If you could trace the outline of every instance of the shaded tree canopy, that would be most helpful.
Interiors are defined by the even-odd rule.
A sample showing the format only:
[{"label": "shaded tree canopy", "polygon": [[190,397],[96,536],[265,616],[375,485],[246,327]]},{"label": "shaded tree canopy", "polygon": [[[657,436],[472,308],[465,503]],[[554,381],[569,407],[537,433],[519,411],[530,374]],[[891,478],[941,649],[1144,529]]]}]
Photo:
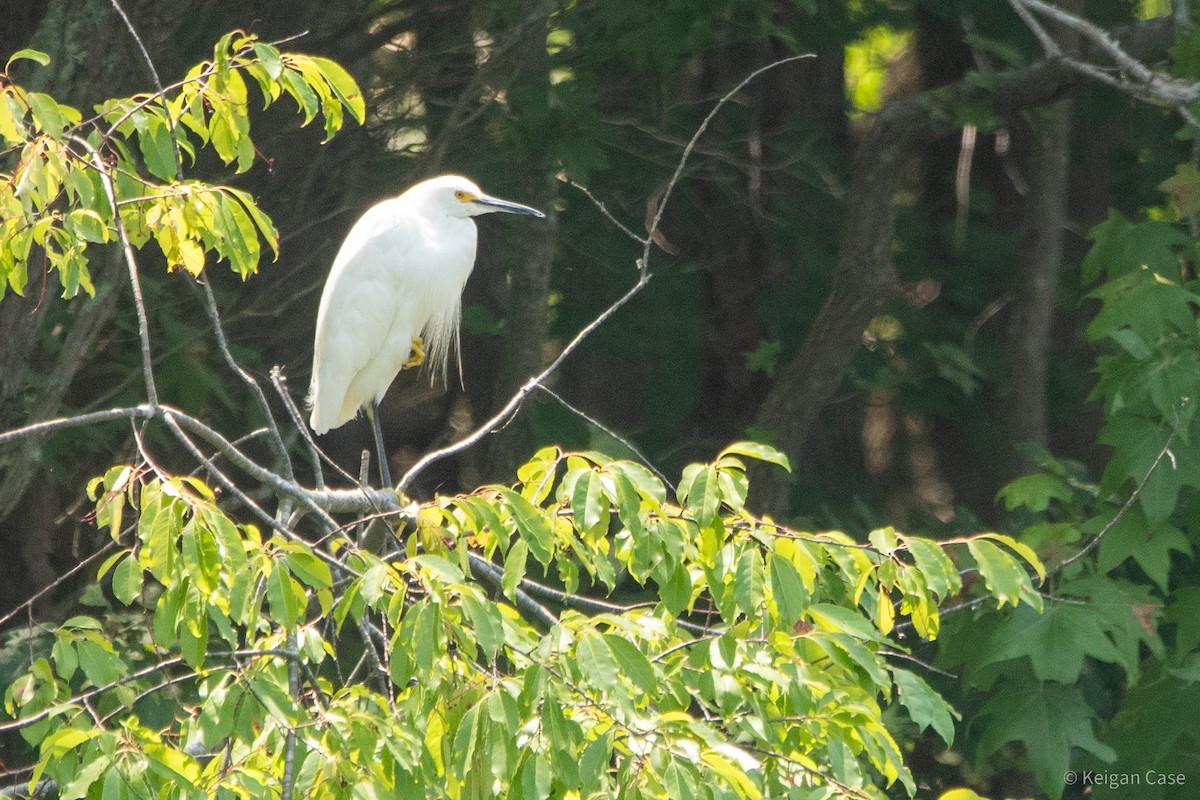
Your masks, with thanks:
[{"label": "shaded tree canopy", "polygon": [[[4,4],[0,170],[7,186],[0,305],[0,542],[9,558],[0,604],[10,636],[1,664],[12,716],[57,680],[68,694],[116,680],[117,671],[61,666],[85,657],[91,622],[56,627],[53,671],[19,648],[89,604],[147,608],[162,662],[198,674],[218,643],[232,664],[256,631],[287,697],[337,695],[322,646],[341,663],[380,652],[402,666],[378,663],[372,702],[394,703],[414,675],[461,678],[458,649],[512,679],[547,669],[550,701],[482,692],[449,716],[473,724],[472,748],[531,713],[645,795],[671,791],[621,770],[622,737],[586,723],[570,681],[529,654],[546,630],[571,630],[570,669],[616,669],[668,716],[696,710],[652,691],[665,664],[718,676],[776,633],[804,645],[763,657],[779,672],[746,689],[701,682],[697,729],[739,748],[761,733],[719,718],[755,693],[811,677],[786,672],[810,661],[838,666],[837,703],[871,707],[859,727],[843,722],[790,747],[816,755],[814,798],[977,791],[989,797],[1102,795],[1121,786],[1072,785],[1069,768],[1139,776],[1147,797],[1186,797],[1199,779],[1191,732],[1155,728],[1168,707],[1190,708],[1197,691],[1194,550],[1200,527],[1194,408],[1200,364],[1196,270],[1200,45],[1191,2],[922,0],[918,2],[405,0],[282,3],[47,1]],[[316,441],[336,466],[320,471],[284,400],[302,401],[321,286],[344,234],[367,206],[426,177],[451,171],[549,214],[537,227],[481,220],[479,257],[464,298],[462,381],[403,371],[380,411],[399,495],[357,486],[367,427],[354,422]],[[493,768],[506,791],[561,797],[588,784],[559,783],[571,753],[533,748]],[[723,776],[722,792],[749,797],[775,784],[712,741],[693,761]],[[688,643],[631,634],[633,615],[642,602],[656,606],[673,634],[718,642],[707,656],[671,661]],[[245,541],[249,560],[228,566],[260,577],[264,619],[215,566]],[[71,772],[44,741],[12,737],[4,763]],[[167,558],[149,522],[123,533],[115,496],[141,520],[161,518],[198,574]],[[306,614],[336,622],[337,635],[303,642]],[[654,766],[680,786],[702,795],[705,774]],[[437,643],[444,658],[393,644],[400,632]],[[187,544],[188,519],[213,535],[211,552]],[[278,740],[296,755],[292,706]],[[197,579],[211,582],[205,604],[188,609]],[[194,106],[161,103],[206,84]],[[95,424],[27,425],[93,413]],[[253,487],[223,478],[228,463],[252,477]],[[181,735],[164,700],[163,737]],[[462,793],[488,793],[461,769]],[[137,296],[125,243],[136,247]],[[618,681],[588,689],[611,700]],[[808,715],[792,697],[789,722]],[[410,709],[435,708],[434,691]]]}]

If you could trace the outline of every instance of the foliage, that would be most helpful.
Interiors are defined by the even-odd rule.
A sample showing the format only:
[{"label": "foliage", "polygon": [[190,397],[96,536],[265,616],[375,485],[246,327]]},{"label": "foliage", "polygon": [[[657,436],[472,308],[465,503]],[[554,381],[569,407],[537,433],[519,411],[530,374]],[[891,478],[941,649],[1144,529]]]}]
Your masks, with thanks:
[{"label": "foliage", "polygon": [[[89,485],[98,520],[122,546],[99,570],[117,601],[108,619],[79,615],[55,627],[53,649],[10,686],[4,703],[40,756],[29,782],[52,778],[63,796],[253,797],[289,791],[313,797],[430,796],[465,797],[633,796],[650,797],[885,797],[881,788],[898,782],[910,796],[916,788],[894,731],[896,711],[952,744],[956,712],[905,662],[906,647],[893,639],[898,616],[924,640],[938,637],[941,605],[963,590],[957,562],[978,571],[998,604],[1041,607],[1025,569],[1042,566],[1025,546],[995,533],[944,544],[880,528],[864,546],[837,532],[804,533],[753,517],[745,509],[747,456],[788,464],[770,448],[745,442],[685,471],[677,494],[639,463],[546,448],[521,468],[515,486],[485,486],[468,495],[440,497],[386,518],[378,552],[365,547],[370,531],[349,527],[320,542],[237,523],[216,505],[212,491],[196,478],[159,476],[144,468],[115,467]],[[558,620],[532,613],[530,574],[560,586],[565,609]],[[587,601],[576,591],[596,583],[625,598],[622,603]]]},{"label": "foliage", "polygon": [[[39,92],[27,91],[6,76],[0,82],[0,139],[19,154],[17,166],[0,180],[0,298],[9,289],[22,294],[28,281],[30,257],[44,256],[47,269],[57,272],[65,298],[82,291],[94,293],[88,262],[88,246],[117,240],[119,226],[135,248],[154,238],[171,269],[183,269],[196,276],[203,270],[208,252],[225,261],[244,279],[258,268],[262,239],[278,255],[278,232],[250,195],[235,188],[181,179],[185,160],[195,163],[198,146],[210,146],[222,162],[243,173],[254,162],[255,150],[249,135],[249,94],[243,72],[254,79],[267,106],[287,93],[295,102],[307,123],[322,114],[327,138],[341,128],[346,110],[362,123],[365,103],[351,76],[327,58],[285,53],[249,34],[226,35],[217,43],[212,60],[197,65],[165,94],[141,95],[100,104],[86,121],[80,111]],[[48,55],[25,49],[8,61],[32,60],[45,65]]]},{"label": "foliage", "polygon": [[[999,798],[999,776],[1029,772],[1047,796],[1129,796],[1127,785],[1067,786],[1068,770],[1191,777],[1140,787],[1138,797],[1194,795],[1200,599],[1192,554],[1199,541],[1196,443],[1198,175],[1170,114],[1101,91],[1076,94],[1081,169],[1100,162],[1117,190],[1081,264],[1065,264],[1051,364],[1056,452],[996,495],[1012,538],[980,534],[1010,445],[996,419],[1007,360],[992,306],[1012,293],[1019,235],[1009,223],[1019,203],[982,154],[954,223],[936,206],[958,190],[934,143],[900,191],[894,258],[903,279],[939,287],[940,301],[914,295],[878,316],[847,388],[869,409],[885,393],[902,430],[932,426],[945,470],[960,504],[950,527],[904,515],[833,447],[867,432],[837,428],[801,469],[804,522],[781,526],[745,511],[748,459],[783,460],[761,444],[731,447],[711,462],[682,465],[746,430],[755,392],[792,357],[826,289],[851,172],[841,95],[824,112],[793,95],[820,91],[794,74],[756,95],[753,85],[713,127],[703,165],[688,172],[659,234],[674,251],[638,308],[594,337],[582,374],[601,364],[617,408],[643,448],[682,475],[676,489],[638,464],[556,446],[539,452],[509,485],[484,486],[334,529],[316,520],[257,519],[199,479],[172,476],[150,461],[116,467],[91,485],[97,517],[119,551],[100,570],[108,600],[12,647],[28,670],[7,691],[11,723],[36,750],[37,778],[53,779],[65,796],[233,795],[425,796],[431,784],[449,796],[895,796],[965,784]],[[410,153],[485,175],[534,151],[608,203],[618,218],[639,218],[686,140],[736,67],[783,49],[839,54],[863,110],[887,109],[892,45],[905,41],[938,79],[961,43],[944,21],[970,20],[971,61],[1022,65],[1037,58],[1008,4],[928,1],[917,4],[672,2],[661,8],[617,0],[562,5],[547,23],[547,72],[508,78],[506,52],[528,11],[511,2],[473,2],[465,40],[438,53],[398,46],[369,68],[374,102],[417,111],[376,138],[417,144],[367,161],[339,182],[379,196],[408,179]],[[301,192],[251,191],[248,112],[288,96],[307,124],[322,115],[326,138],[365,108],[342,68],[235,33],[168,92],[108,102],[87,115],[15,83],[16,63],[45,61],[35,50],[16,54],[1,83],[0,126],[11,170],[0,184],[0,292],[22,292],[53,268],[66,296],[92,291],[92,256],[126,236],[139,248],[153,241],[169,267],[194,274],[220,258],[244,279],[280,238],[258,203],[288,206]],[[573,335],[627,278],[626,247],[578,193],[555,197],[568,268],[554,268],[554,334]],[[471,73],[489,96],[447,132],[433,123],[462,100],[437,94],[464,52],[491,50],[498,56]],[[609,444],[590,424],[535,409],[544,441]],[[1024,127],[978,100],[947,115],[1019,142]],[[400,32],[432,4],[384,1],[362,30]],[[192,366],[163,397],[230,391],[208,368]],[[1173,75],[1196,81],[1200,35],[1185,34],[1170,53]],[[174,350],[188,348],[176,308],[151,303]],[[301,205],[294,230],[344,201],[340,195]],[[487,336],[512,335],[499,315],[471,306]],[[1129,18],[1129,3],[1089,4],[1097,20]],[[715,422],[687,410],[719,400],[731,411]],[[1088,173],[1080,181],[1104,208],[1107,184]],[[744,338],[713,327],[733,306]],[[720,382],[752,388],[732,400],[710,396]],[[184,178],[220,171],[240,188]],[[988,70],[965,79],[983,87],[1001,79]],[[1087,392],[1103,430],[1090,430]],[[981,796],[961,787],[944,800]]]}]

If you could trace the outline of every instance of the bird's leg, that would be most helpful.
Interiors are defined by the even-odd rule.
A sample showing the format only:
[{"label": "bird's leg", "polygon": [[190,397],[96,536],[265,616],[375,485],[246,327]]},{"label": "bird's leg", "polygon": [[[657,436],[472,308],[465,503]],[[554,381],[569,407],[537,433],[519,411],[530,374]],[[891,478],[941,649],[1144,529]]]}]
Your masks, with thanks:
[{"label": "bird's leg", "polygon": [[412,337],[411,346],[411,353],[409,359],[404,363],[403,368],[412,368],[421,366],[424,362],[426,357],[425,344],[421,336]]},{"label": "bird's leg", "polygon": [[378,417],[378,401],[372,400],[369,405],[364,406],[365,413],[372,426],[382,486],[385,490],[393,487],[388,459],[385,452],[381,427]]}]

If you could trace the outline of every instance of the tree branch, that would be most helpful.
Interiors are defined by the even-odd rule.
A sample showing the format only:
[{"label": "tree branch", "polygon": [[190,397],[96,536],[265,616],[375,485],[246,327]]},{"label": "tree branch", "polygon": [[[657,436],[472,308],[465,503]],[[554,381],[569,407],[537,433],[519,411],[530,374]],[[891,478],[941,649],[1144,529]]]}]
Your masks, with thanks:
[{"label": "tree branch", "polygon": [[[904,165],[916,146],[959,131],[954,110],[973,104],[986,103],[1002,116],[1055,101],[1081,81],[1081,74],[1057,57],[1024,68],[997,73],[984,85],[970,78],[885,105],[857,152],[831,291],[795,357],[779,368],[776,379],[757,415],[756,425],[774,433],[776,445],[797,464],[804,464],[808,441],[826,405],[837,395],[870,320],[887,306],[897,292],[897,277],[891,258],[895,221],[894,197]],[[788,485],[769,470],[755,467],[752,476],[753,505],[763,513],[779,515],[788,512]],[[1131,27],[1125,34],[1132,47],[1145,54],[1160,53],[1172,42],[1170,26],[1154,21]]]}]

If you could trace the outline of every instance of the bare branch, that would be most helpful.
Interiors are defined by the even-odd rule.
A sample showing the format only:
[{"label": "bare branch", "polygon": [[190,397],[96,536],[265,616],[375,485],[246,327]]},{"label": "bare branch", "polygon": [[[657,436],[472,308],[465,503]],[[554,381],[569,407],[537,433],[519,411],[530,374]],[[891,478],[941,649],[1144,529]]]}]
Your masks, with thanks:
[{"label": "bare branch", "polygon": [[542,372],[526,381],[497,413],[461,440],[427,454],[409,469],[396,487],[398,492],[404,493],[420,473],[433,463],[470,448],[508,422],[519,409],[530,392],[542,385],[580,345],[592,333],[644,289],[651,277],[649,270],[649,253],[669,197],[679,179],[695,145],[715,116],[744,86],[766,71],[787,63],[812,56],[805,54],[780,59],[755,70],[721,98],[708,113],[682,153],[673,174],[660,199],[646,239],[634,238],[643,242],[643,252],[637,263],[639,278],[634,285],[580,331]]},{"label": "bare branch", "polygon": [[747,85],[762,74],[772,69],[797,60],[816,57],[812,54],[801,54],[777,60],[754,70],[718,100],[703,120],[685,147],[673,173],[658,201],[656,210],[648,229],[648,236],[644,241],[642,257],[639,262],[639,269],[644,273],[648,270],[650,250],[667,204],[690,156],[698,141],[718,112]]},{"label": "bare branch", "polygon": [[675,493],[677,487],[630,441],[576,407],[556,392],[543,384],[538,384],[539,389],[550,396],[566,409],[615,440],[631,452],[668,487]]},{"label": "bare branch", "polygon": [[414,464],[404,475],[396,488],[401,493],[405,492],[412,482],[424,469],[440,460],[468,449],[505,424],[520,407],[528,395],[559,368],[568,356],[595,330],[637,295],[649,283],[650,273],[642,271],[638,280],[630,289],[577,334],[563,349],[550,365],[535,377],[530,378],[496,414],[464,438],[445,447],[428,453]]},{"label": "bare branch", "polygon": [[201,282],[205,300],[205,306],[215,334],[219,348],[229,368],[242,379],[250,389],[265,417],[270,434],[270,441],[279,459],[284,476],[293,480],[294,474],[290,457],[264,392],[256,380],[237,363],[229,348],[212,288],[208,281]]},{"label": "bare branch", "polygon": [[113,214],[113,223],[122,247],[129,274],[130,283],[134,298],[141,348],[143,375],[149,404],[153,408],[159,406],[159,400],[153,372],[153,360],[151,352],[148,321],[138,272],[137,261],[120,213],[114,184],[111,173],[96,149],[83,138],[72,136],[71,139],[89,153],[94,167],[99,175]]},{"label": "bare branch", "polygon": [[[1059,61],[1080,74],[1109,85],[1136,97],[1161,101],[1178,110],[1200,98],[1200,84],[1182,80],[1151,69],[1128,53],[1112,34],[1094,23],[1043,0],[1009,0],[1010,5],[1039,41],[1048,58]],[[1069,54],[1070,48],[1063,48],[1036,18],[1035,13],[1055,22],[1080,36],[1113,62],[1112,67],[1105,67],[1082,60]]]},{"label": "bare branch", "polygon": [[271,369],[271,377],[274,388],[283,401],[293,424],[299,432],[308,452],[314,475],[314,481],[317,489],[325,489],[323,472],[321,466],[321,455],[308,427],[287,388],[286,378],[281,367],[276,366]]},{"label": "bare branch", "polygon": [[[143,41],[118,0],[110,0],[111,4],[121,18],[139,50],[151,76],[159,96],[165,99],[166,93],[154,63]],[[184,176],[181,156],[175,128],[176,124],[172,114],[166,114],[166,120],[173,150],[173,156],[177,180],[182,181]]]}]

